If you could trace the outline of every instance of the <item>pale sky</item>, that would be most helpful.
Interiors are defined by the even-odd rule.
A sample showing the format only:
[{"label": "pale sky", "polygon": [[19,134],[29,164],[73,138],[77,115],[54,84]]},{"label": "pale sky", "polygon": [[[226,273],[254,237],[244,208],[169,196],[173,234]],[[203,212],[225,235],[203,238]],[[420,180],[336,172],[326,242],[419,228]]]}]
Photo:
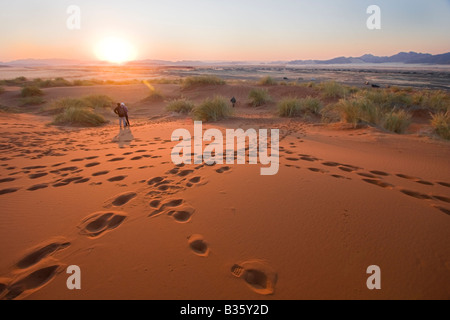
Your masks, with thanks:
[{"label": "pale sky", "polygon": [[[436,54],[450,52],[450,0],[444,0],[133,0],[120,1],[115,0],[0,0],[0,62],[29,58],[41,58],[96,59],[95,48],[104,38],[111,37],[121,38],[132,45],[137,53],[136,59],[189,60],[268,60],[327,59],[339,56],[358,56],[368,53],[379,55],[392,55],[402,51],[415,51]],[[369,16],[366,12],[368,5],[378,5],[381,9],[381,30],[368,30],[365,23]],[[66,12],[69,5],[78,5],[81,10],[81,30],[69,30],[65,24],[69,16]]]}]

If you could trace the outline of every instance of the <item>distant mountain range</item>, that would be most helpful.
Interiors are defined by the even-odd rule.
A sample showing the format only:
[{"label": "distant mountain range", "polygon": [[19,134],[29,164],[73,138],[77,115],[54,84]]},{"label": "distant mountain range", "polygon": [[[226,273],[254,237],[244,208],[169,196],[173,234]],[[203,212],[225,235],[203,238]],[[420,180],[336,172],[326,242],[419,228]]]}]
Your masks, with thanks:
[{"label": "distant mountain range", "polygon": [[[189,66],[193,67],[200,66],[237,65],[235,66],[252,65],[289,65],[293,66],[310,65],[329,65],[352,64],[383,64],[387,63],[408,64],[448,65],[450,65],[450,52],[436,55],[412,52],[402,52],[392,56],[375,56],[371,54],[367,54],[359,57],[339,57],[328,60],[304,60],[264,62],[246,61],[185,61],[147,60],[140,60],[127,63],[127,65],[133,65],[174,66]],[[107,62],[95,61],[85,61],[65,59],[24,59],[7,62],[0,62],[0,67],[33,67],[56,66],[84,66],[91,65],[95,66],[102,65],[112,65]]]},{"label": "distant mountain range", "polygon": [[288,62],[289,65],[301,65],[320,64],[324,65],[337,64],[361,64],[368,63],[372,64],[393,63],[416,64],[450,65],[450,53],[435,55],[412,52],[406,53],[407,52],[402,52],[395,55],[381,57],[370,54],[367,54],[360,57],[340,57],[328,60],[297,60]]}]

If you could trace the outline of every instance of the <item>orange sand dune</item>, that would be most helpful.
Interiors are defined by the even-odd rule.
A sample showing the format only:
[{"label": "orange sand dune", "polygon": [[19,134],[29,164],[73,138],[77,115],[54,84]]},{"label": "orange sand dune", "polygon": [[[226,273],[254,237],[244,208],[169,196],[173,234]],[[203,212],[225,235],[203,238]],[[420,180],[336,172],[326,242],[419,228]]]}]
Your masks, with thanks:
[{"label": "orange sand dune", "polygon": [[[274,117],[272,105],[259,108],[247,108],[248,85],[231,85],[183,90],[177,85],[155,85],[166,96],[166,101],[154,102],[144,101],[149,91],[144,85],[45,89],[45,100],[94,94],[105,94],[129,104],[133,127],[121,132],[115,122],[100,128],[70,128],[49,126],[50,117],[27,114],[0,114],[0,201],[0,299],[207,299],[253,300],[344,299],[450,299],[450,294],[450,186],[450,143],[414,135],[393,135],[374,129],[342,130]],[[175,166],[171,159],[173,130],[183,128],[193,132],[193,121],[188,117],[170,115],[163,110],[168,100],[183,96],[198,102],[215,94],[237,97],[240,102],[233,118],[213,124],[204,124],[204,129],[280,129],[280,170],[276,176],[260,176],[260,165],[194,165]],[[308,88],[279,87],[269,88],[273,97],[314,95]],[[67,290],[67,266],[78,265],[81,270],[81,290]],[[381,267],[381,291],[367,289],[367,268],[373,265]],[[9,89],[1,98],[2,103],[13,106],[18,100],[18,89]]]}]

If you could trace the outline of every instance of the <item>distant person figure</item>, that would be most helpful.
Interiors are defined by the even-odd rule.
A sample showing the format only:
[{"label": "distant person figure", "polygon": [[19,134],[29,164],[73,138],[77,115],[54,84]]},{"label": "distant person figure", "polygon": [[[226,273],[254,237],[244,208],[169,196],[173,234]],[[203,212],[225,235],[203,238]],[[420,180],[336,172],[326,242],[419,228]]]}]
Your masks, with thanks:
[{"label": "distant person figure", "polygon": [[236,98],[234,97],[229,101],[232,103],[232,106],[234,109],[237,102]]},{"label": "distant person figure", "polygon": [[114,111],[119,117],[119,124],[121,129],[122,127],[122,122],[123,124],[123,128],[129,126],[128,113],[128,109],[125,105],[124,103],[118,103],[116,109],[115,107]]}]

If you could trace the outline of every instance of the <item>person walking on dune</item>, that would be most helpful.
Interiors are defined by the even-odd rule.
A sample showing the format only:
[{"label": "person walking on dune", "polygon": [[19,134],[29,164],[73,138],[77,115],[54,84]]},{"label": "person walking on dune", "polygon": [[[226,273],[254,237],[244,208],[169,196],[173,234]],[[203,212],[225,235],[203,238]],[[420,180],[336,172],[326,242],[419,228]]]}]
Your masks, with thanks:
[{"label": "person walking on dune", "polygon": [[115,107],[114,111],[119,117],[119,124],[121,129],[122,127],[122,122],[123,124],[123,128],[130,126],[130,125],[128,117],[128,109],[124,103],[118,103],[116,109]]}]

